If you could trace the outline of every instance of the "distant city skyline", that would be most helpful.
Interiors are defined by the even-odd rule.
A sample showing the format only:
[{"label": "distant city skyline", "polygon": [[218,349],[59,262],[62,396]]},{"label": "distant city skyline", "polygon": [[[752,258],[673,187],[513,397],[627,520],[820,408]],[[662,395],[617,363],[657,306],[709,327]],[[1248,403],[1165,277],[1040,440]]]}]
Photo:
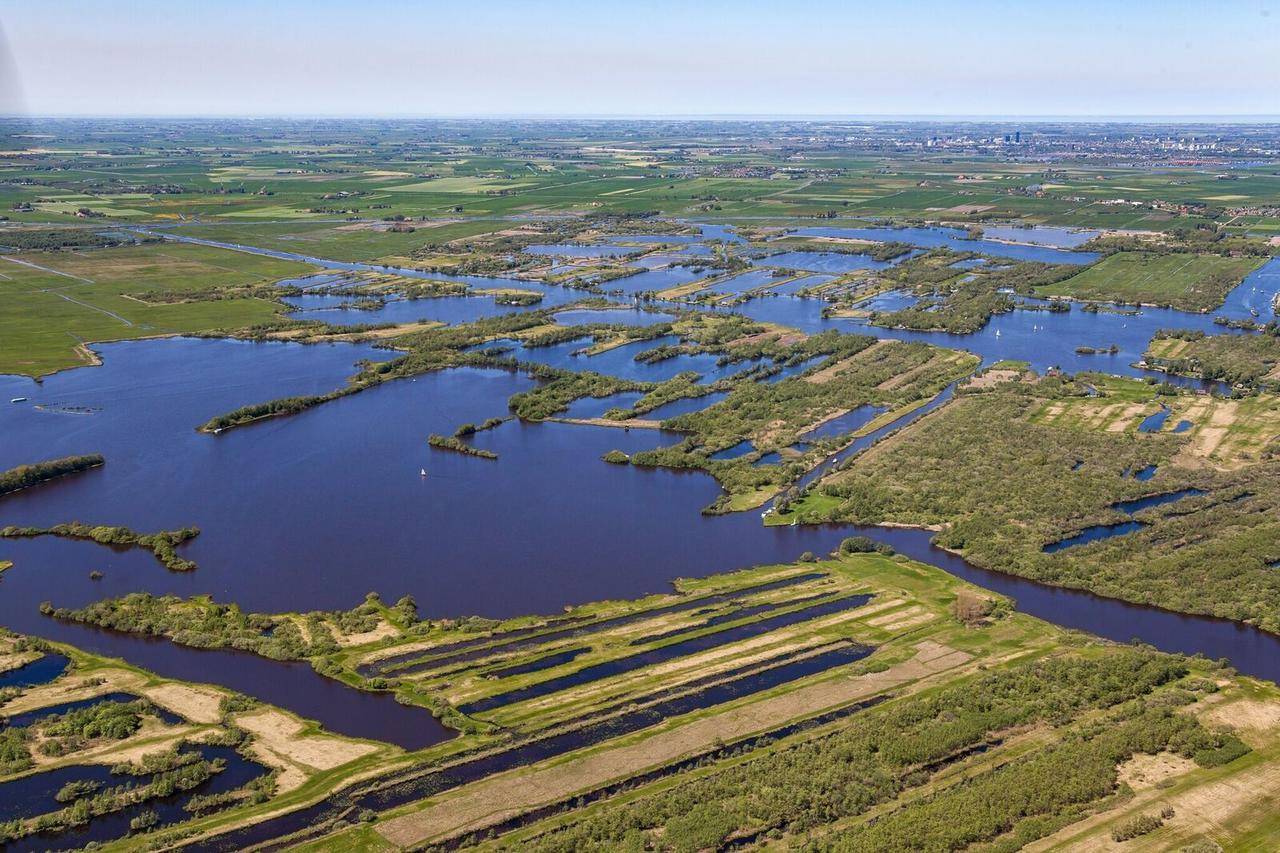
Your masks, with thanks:
[{"label": "distant city skyline", "polygon": [[1185,120],[1276,119],[1280,73],[1280,15],[1256,0],[1216,3],[1084,0],[1066,7],[984,0],[886,5],[799,0],[784,5],[720,0],[688,5],[664,0],[614,9],[587,2],[453,4],[279,0],[269,5],[237,0],[210,5],[141,1],[114,3],[0,1],[0,113],[11,115],[245,116],[814,118],[1083,120],[1116,118]]}]

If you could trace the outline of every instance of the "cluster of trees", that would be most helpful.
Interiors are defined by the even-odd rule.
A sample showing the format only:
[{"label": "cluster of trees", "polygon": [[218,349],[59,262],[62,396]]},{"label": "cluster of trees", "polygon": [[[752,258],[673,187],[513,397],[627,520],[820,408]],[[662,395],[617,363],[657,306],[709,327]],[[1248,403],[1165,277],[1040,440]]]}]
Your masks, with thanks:
[{"label": "cluster of trees", "polygon": [[0,529],[0,538],[16,538],[49,535],[75,539],[86,539],[108,546],[140,547],[151,551],[162,564],[174,571],[189,571],[197,568],[196,563],[177,554],[176,547],[200,535],[199,528],[193,527],[143,534],[124,526],[90,525],[79,522],[68,522],[45,528],[9,526]]},{"label": "cluster of trees", "polygon": [[50,717],[35,724],[44,737],[39,744],[39,751],[46,756],[60,756],[83,750],[90,742],[101,739],[121,740],[132,735],[140,728],[143,715],[152,711],[151,706],[142,699],[130,702],[105,701],[87,707],[69,711],[64,714]]},{"label": "cluster of trees", "polygon": [[[1175,464],[1188,438],[1174,434],[1132,434],[1085,428],[1068,413],[1050,424],[1037,417],[1057,393],[1077,393],[1089,376],[1074,382],[1009,383],[982,393],[963,394],[886,445],[879,446],[817,488],[824,496],[841,501],[829,514],[834,519],[944,526],[934,541],[987,568],[1175,610],[1252,622],[1268,630],[1280,630],[1280,575],[1270,565],[1280,557],[1280,482],[1275,461],[1263,459],[1227,473]],[[1128,520],[1111,506],[1116,502],[1185,489],[1200,488],[1207,495],[1141,511],[1148,528],[1046,555],[1042,547],[1088,527]],[[1130,474],[1157,465],[1157,481],[1137,481]]]},{"label": "cluster of trees", "polygon": [[621,392],[632,391],[650,392],[657,386],[653,383],[634,381],[589,371],[577,373],[569,371],[558,371],[555,378],[529,391],[513,395],[509,402],[512,411],[520,418],[526,420],[541,420],[552,417],[567,409],[572,402],[583,397],[607,397]]},{"label": "cluster of trees", "polygon": [[1079,247],[1081,251],[1097,252],[1106,255],[1122,252],[1142,252],[1158,255],[1183,254],[1215,254],[1225,257],[1244,255],[1254,257],[1270,257],[1272,251],[1265,241],[1219,230],[1210,223],[1201,223],[1202,227],[1174,227],[1166,230],[1166,235],[1171,239],[1155,242],[1141,235],[1102,234]]},{"label": "cluster of trees", "polygon": [[88,454],[86,455],[70,456],[32,464],[19,466],[0,473],[0,496],[39,484],[57,478],[103,465],[105,460],[101,454]]},{"label": "cluster of trees", "polygon": [[1211,380],[1220,380],[1233,385],[1244,385],[1280,391],[1280,378],[1271,378],[1280,363],[1280,326],[1272,325],[1264,328],[1262,334],[1208,336],[1198,330],[1162,329],[1155,334],[1153,341],[1174,339],[1188,343],[1174,358],[1162,358],[1149,351],[1143,356],[1148,364],[1174,374],[1196,376]]},{"label": "cluster of trees", "polygon": [[508,419],[501,417],[492,417],[487,419],[479,425],[469,422],[464,423],[457,428],[454,433],[455,437],[461,438],[482,431],[487,431],[503,424]]},{"label": "cluster of trees", "polygon": [[1123,648],[1088,658],[1061,656],[982,674],[941,690],[908,697],[860,713],[831,732],[783,749],[767,750],[617,805],[605,804],[530,842],[538,853],[607,848],[691,851],[720,848],[730,838],[749,839],[784,833],[799,835],[866,812],[929,781],[930,771],[987,744],[1008,728],[1038,724],[1059,728],[1061,739],[1029,750],[996,770],[887,812],[876,821],[830,837],[824,847],[840,850],[958,849],[1015,831],[1032,840],[1112,793],[1116,786],[1116,766],[1135,752],[1175,751],[1193,758],[1238,740],[1203,728],[1194,718],[1171,707],[1195,699],[1184,660],[1137,648]]},{"label": "cluster of trees", "polygon": [[5,776],[23,771],[34,765],[28,746],[29,732],[25,727],[6,727],[0,729],[0,776]]},{"label": "cluster of trees", "polygon": [[[125,245],[131,245],[136,242],[132,237],[119,233],[100,233],[92,229],[75,229],[71,228],[43,229],[9,228],[0,233],[0,248],[6,251],[54,251],[64,249],[104,248]],[[150,242],[160,238],[150,238]]]},{"label": "cluster of trees", "polygon": [[911,307],[891,312],[874,312],[870,320],[877,325],[915,330],[937,330],[959,335],[979,331],[993,315],[1011,312],[1019,305],[1003,290],[1032,295],[1037,287],[1062,281],[1078,271],[1078,267],[1037,262],[1022,262],[958,272],[953,266],[958,255],[945,250],[935,250],[881,273],[901,287],[909,289],[921,299]]},{"label": "cluster of trees", "polygon": [[428,444],[434,448],[448,450],[480,458],[493,460],[498,458],[498,454],[489,450],[474,447],[465,443],[459,438],[455,436],[445,436],[433,433],[428,436]]},{"label": "cluster of trees", "polygon": [[202,648],[232,648],[279,660],[321,659],[341,650],[332,633],[333,627],[344,633],[362,633],[375,629],[383,616],[402,629],[418,624],[417,604],[411,596],[404,596],[394,606],[386,607],[375,593],[370,593],[362,603],[352,610],[335,612],[315,611],[295,616],[246,612],[234,604],[220,604],[201,596],[186,598],[172,595],[158,596],[141,592],[95,602],[81,609],[55,608],[47,602],[40,607],[46,615],[131,633],[166,637],[179,644]]},{"label": "cluster of trees", "polygon": [[246,405],[223,415],[213,417],[198,429],[202,432],[219,432],[226,429],[266,418],[295,414],[350,392],[355,389],[350,386],[324,395],[309,395],[280,398],[262,403]]}]

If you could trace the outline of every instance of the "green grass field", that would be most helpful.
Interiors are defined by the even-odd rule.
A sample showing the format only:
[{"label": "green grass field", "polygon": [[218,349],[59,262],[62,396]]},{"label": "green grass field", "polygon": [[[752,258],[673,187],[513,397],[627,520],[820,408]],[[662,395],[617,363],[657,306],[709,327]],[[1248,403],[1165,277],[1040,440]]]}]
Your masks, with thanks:
[{"label": "green grass field", "polygon": [[1121,252],[1107,257],[1067,280],[1040,288],[1040,294],[1086,300],[1166,305],[1189,311],[1208,311],[1221,305],[1226,295],[1248,274],[1261,265],[1261,259],[1224,257],[1216,255],[1195,255],[1180,253],[1163,255],[1139,252]]},{"label": "green grass field", "polygon": [[[280,310],[280,304],[248,293],[245,289],[313,271],[309,265],[197,245],[164,243],[77,252],[24,253],[0,258],[0,373],[16,373],[35,377],[88,363],[81,344],[245,326],[274,318]],[[180,301],[148,302],[139,296],[163,292]],[[230,298],[211,300],[199,298],[215,292],[229,293]]]}]

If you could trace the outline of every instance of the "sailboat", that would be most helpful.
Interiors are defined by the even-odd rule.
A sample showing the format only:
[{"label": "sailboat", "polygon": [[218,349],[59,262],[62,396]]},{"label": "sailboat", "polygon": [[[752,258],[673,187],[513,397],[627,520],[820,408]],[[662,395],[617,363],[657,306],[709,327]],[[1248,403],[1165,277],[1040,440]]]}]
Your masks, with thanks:
[{"label": "sailboat", "polygon": [[424,478],[427,477],[427,472],[425,468],[421,468],[423,469],[420,469],[420,477]]}]

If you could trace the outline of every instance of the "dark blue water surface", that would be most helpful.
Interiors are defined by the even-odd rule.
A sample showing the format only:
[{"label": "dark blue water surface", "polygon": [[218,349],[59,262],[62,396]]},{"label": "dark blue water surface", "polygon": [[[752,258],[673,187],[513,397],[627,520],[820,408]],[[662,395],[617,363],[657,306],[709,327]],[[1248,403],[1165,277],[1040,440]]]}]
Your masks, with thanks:
[{"label": "dark blue water surface", "polygon": [[709,276],[708,271],[696,271],[687,265],[649,270],[633,275],[604,282],[599,285],[600,289],[607,293],[619,292],[628,295],[645,292],[657,292],[688,283]]},{"label": "dark blue water surface", "polygon": [[1099,258],[1096,253],[1070,251],[1050,247],[1012,244],[991,239],[970,239],[966,230],[934,226],[898,228],[879,228],[831,226],[799,227],[793,233],[799,236],[822,237],[842,237],[882,241],[899,241],[923,248],[946,248],[958,251],[978,252],[992,256],[1025,261],[1039,261],[1049,263],[1087,264]]},{"label": "dark blue water surface", "polygon": [[829,252],[791,251],[773,255],[755,261],[760,265],[838,274],[865,269],[882,269],[891,266],[892,262],[877,261],[866,255],[860,254]]},{"label": "dark blue water surface", "polygon": [[1054,553],[1087,543],[1113,537],[1126,535],[1142,529],[1147,526],[1144,522],[1129,521],[1113,524],[1092,526],[1071,537],[1048,544],[1042,549],[1046,553]]},{"label": "dark blue water surface", "polygon": [[886,411],[884,407],[868,406],[859,407],[831,419],[802,435],[801,438],[808,440],[842,435],[856,431],[864,426]]},{"label": "dark blue water surface", "polygon": [[70,659],[63,655],[55,653],[50,653],[16,668],[0,673],[0,688],[26,688],[49,683],[62,674],[70,664]]}]

